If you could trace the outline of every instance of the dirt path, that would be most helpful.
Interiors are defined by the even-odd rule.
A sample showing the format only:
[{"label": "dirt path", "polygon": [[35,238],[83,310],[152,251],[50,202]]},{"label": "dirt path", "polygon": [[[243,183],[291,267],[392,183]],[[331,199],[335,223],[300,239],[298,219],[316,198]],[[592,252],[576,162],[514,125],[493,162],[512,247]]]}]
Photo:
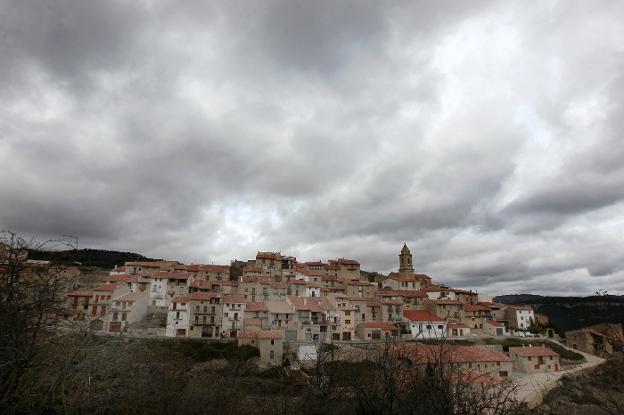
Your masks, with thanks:
[{"label": "dirt path", "polygon": [[[581,354],[585,357],[586,362],[573,366],[569,366],[563,370],[556,372],[525,375],[517,374],[513,376],[518,386],[518,390],[516,396],[518,400],[526,402],[531,409],[542,403],[544,396],[557,385],[560,378],[567,374],[573,373],[591,368],[599,365],[605,362],[605,360],[589,354],[581,352],[577,350],[570,349],[577,353]],[[554,342],[564,347],[569,348],[558,342]]]}]

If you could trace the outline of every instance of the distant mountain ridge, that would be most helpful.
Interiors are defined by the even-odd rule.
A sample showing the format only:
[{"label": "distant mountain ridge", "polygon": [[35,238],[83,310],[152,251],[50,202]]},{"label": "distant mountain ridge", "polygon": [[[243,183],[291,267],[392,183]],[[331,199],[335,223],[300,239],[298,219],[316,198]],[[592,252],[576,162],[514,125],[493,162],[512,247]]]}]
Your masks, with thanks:
[{"label": "distant mountain ridge", "polygon": [[544,296],[528,294],[518,294],[514,295],[504,295],[495,297],[494,301],[509,305],[520,304],[532,305],[538,313],[546,315],[551,323],[563,334],[563,332],[601,323],[617,323],[624,324],[624,296],[608,295],[599,295],[584,297],[566,297]]}]

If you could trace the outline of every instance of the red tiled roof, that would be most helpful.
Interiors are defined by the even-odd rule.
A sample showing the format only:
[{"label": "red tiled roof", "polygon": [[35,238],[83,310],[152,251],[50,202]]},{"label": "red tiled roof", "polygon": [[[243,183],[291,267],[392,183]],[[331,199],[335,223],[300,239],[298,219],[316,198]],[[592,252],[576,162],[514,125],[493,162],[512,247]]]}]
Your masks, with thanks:
[{"label": "red tiled roof", "polygon": [[504,327],[504,324],[495,320],[487,320],[484,322],[492,326],[497,327]]},{"label": "red tiled roof", "polygon": [[187,299],[189,301],[208,301],[214,298],[220,298],[220,294],[218,294],[207,292],[195,292],[188,296]]},{"label": "red tiled roof", "polygon": [[324,263],[320,261],[315,261],[317,262],[306,262],[303,264],[310,266],[322,266],[326,265]]},{"label": "red tiled roof", "polygon": [[230,271],[230,266],[226,265],[220,265],[206,264],[204,265],[200,265],[200,270],[209,273],[229,273]]},{"label": "red tiled roof", "polygon": [[136,292],[130,292],[114,299],[112,300],[115,301],[135,301],[139,299],[144,296],[144,294]]},{"label": "red tiled roof", "polygon": [[259,331],[240,331],[236,334],[238,339],[283,339],[283,331],[279,330],[261,330]]},{"label": "red tiled roof", "polygon": [[134,275],[123,274],[120,274],[116,275],[112,275],[107,278],[107,281],[112,283],[113,282],[138,282],[139,277]]},{"label": "red tiled roof", "polygon": [[468,363],[491,362],[510,362],[511,358],[504,353],[491,348],[467,346],[447,346],[415,344],[406,344],[401,346],[400,352],[406,353],[421,363],[426,363],[432,361],[438,361],[440,358],[449,363]]},{"label": "red tiled roof", "polygon": [[113,291],[118,288],[118,286],[114,284],[102,284],[94,289],[94,291]]},{"label": "red tiled roof", "polygon": [[402,312],[404,317],[411,321],[428,322],[434,322],[445,321],[442,318],[428,311],[424,310],[406,310]]},{"label": "red tiled roof", "polygon": [[381,329],[385,331],[391,331],[396,330],[398,329],[396,325],[391,323],[385,322],[366,321],[361,323],[363,327],[368,328],[376,328]]},{"label": "red tiled roof", "polygon": [[[176,296],[172,299],[172,303],[187,303],[193,297],[189,296]],[[205,293],[193,293],[196,294],[207,294]]]},{"label": "red tiled roof", "polygon": [[360,265],[360,263],[358,261],[350,259],[342,258],[341,258],[337,260],[337,264],[342,265]]},{"label": "red tiled roof", "polygon": [[259,311],[268,311],[268,309],[265,303],[261,302],[248,301],[245,310],[246,312]]},{"label": "red tiled roof", "polygon": [[225,295],[223,298],[223,302],[226,303],[246,303],[246,299],[245,299],[244,295]]},{"label": "red tiled roof", "polygon": [[290,295],[292,296],[288,296],[289,300],[295,308],[295,310],[304,310],[314,312],[320,312],[324,311],[319,306],[320,297],[299,297]]},{"label": "red tiled roof", "polygon": [[510,354],[514,353],[523,357],[550,356],[560,356],[556,352],[545,346],[535,346],[531,347],[510,347],[509,352]]}]

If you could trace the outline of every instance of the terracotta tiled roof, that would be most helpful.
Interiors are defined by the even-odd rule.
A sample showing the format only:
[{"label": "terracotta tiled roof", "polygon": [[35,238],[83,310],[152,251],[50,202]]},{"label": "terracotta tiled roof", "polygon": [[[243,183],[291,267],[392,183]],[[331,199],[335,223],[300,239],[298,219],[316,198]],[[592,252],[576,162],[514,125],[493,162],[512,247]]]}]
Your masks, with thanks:
[{"label": "terracotta tiled roof", "polygon": [[426,322],[441,322],[445,320],[429,311],[423,310],[406,310],[402,312],[404,317],[411,321]]},{"label": "terracotta tiled roof", "polygon": [[108,277],[107,276],[107,281],[112,283],[115,282],[138,282],[139,278],[138,276],[132,275],[123,274],[120,274],[116,275],[112,275]]},{"label": "terracotta tiled roof", "polygon": [[265,303],[260,302],[248,301],[245,310],[246,312],[259,311],[268,311],[268,309]]},{"label": "terracotta tiled roof", "polygon": [[102,284],[94,289],[94,291],[113,291],[118,288],[118,286],[114,284]]},{"label": "terracotta tiled roof", "polygon": [[283,331],[279,330],[261,330],[259,331],[239,331],[237,334],[237,338],[242,339],[283,339]]},{"label": "terracotta tiled roof", "polygon": [[406,344],[402,347],[402,351],[413,357],[418,361],[422,363],[426,363],[433,360],[437,362],[438,358],[450,363],[470,363],[493,362],[510,362],[511,358],[504,353],[491,348],[464,346],[444,346],[416,344]]},{"label": "terracotta tiled roof", "polygon": [[381,329],[386,331],[390,331],[397,330],[397,326],[391,323],[385,322],[365,321],[367,322],[362,322],[361,325],[366,328],[376,328]]},{"label": "terracotta tiled roof", "polygon": [[497,327],[504,327],[504,324],[495,320],[486,320],[484,324],[486,323],[492,326]]},{"label": "terracotta tiled roof", "polygon": [[321,312],[325,311],[319,306],[320,297],[306,297],[288,296],[288,300],[294,305],[295,310],[304,310],[314,312]]},{"label": "terracotta tiled roof", "polygon": [[147,294],[144,294],[136,292],[130,292],[114,299],[112,300],[115,301],[135,301],[145,296]]},{"label": "terracotta tiled roof", "polygon": [[471,312],[486,311],[484,312],[491,311],[492,310],[488,307],[483,305],[479,305],[465,304],[463,308],[464,308],[464,311]]},{"label": "terracotta tiled roof", "polygon": [[350,259],[342,258],[341,258],[337,260],[337,263],[340,265],[358,265],[359,267],[360,263],[358,261]]},{"label": "terracotta tiled roof", "polygon": [[[187,303],[193,297],[189,296],[176,296],[172,299],[172,303]],[[207,294],[205,293],[193,293],[196,294]]]},{"label": "terracotta tiled roof", "polygon": [[545,346],[535,346],[531,347],[509,347],[509,354],[516,354],[524,357],[551,356],[560,356],[556,352]]},{"label": "terracotta tiled roof", "polygon": [[223,298],[223,302],[226,303],[246,303],[246,301],[244,295],[225,295]]},{"label": "terracotta tiled roof", "polygon": [[209,301],[212,299],[216,298],[220,298],[220,294],[213,293],[207,292],[195,292],[188,296],[188,301]]},{"label": "terracotta tiled roof", "polygon": [[209,273],[229,273],[230,271],[230,266],[226,265],[220,265],[206,264],[200,266],[200,270]]}]

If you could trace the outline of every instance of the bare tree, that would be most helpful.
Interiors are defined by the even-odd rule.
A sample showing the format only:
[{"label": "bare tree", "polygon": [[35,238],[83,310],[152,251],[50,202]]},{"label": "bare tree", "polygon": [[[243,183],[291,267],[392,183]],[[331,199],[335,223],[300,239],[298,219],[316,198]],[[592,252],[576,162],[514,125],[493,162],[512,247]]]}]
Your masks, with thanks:
[{"label": "bare tree", "polygon": [[45,248],[51,242],[41,243],[34,240],[26,240],[11,232],[5,231],[0,234],[0,410],[10,410],[14,403],[18,385],[26,369],[30,367],[46,338],[53,334],[60,315],[64,307],[64,294],[74,285],[73,277],[65,265],[47,261],[28,260],[28,250]]}]

